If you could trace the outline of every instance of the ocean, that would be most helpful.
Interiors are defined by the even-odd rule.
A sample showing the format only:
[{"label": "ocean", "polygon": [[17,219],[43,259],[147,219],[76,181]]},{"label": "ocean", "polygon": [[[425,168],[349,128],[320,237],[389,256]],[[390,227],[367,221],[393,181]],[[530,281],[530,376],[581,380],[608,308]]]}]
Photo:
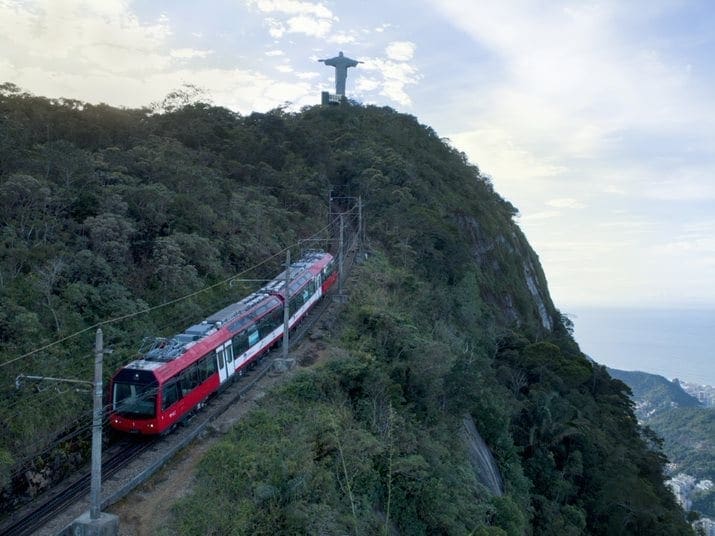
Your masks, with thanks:
[{"label": "ocean", "polygon": [[574,323],[574,336],[582,351],[599,363],[622,370],[636,370],[661,375],[671,380],[676,378],[689,382],[715,386],[715,309],[687,309],[677,310],[575,307],[571,309],[562,309]]}]

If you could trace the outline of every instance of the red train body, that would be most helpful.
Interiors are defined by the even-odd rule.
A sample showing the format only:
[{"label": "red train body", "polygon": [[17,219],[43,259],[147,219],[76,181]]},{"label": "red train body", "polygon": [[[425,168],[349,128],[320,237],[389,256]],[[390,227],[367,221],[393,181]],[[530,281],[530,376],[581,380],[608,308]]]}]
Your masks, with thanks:
[{"label": "red train body", "polygon": [[[213,394],[282,339],[285,295],[285,271],[260,290],[215,313],[200,323],[171,338],[154,339],[140,350],[140,358],[117,371],[110,383],[110,425],[117,430],[130,433],[149,434],[162,434],[200,406]],[[334,284],[338,276],[333,256],[324,252],[310,252],[290,267],[289,324],[292,328]]]}]

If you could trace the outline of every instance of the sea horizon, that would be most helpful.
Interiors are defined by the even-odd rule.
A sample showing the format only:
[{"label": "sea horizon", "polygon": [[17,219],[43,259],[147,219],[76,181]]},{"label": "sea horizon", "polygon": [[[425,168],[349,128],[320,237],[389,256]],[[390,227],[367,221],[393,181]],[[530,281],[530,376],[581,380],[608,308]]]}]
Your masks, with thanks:
[{"label": "sea horizon", "polygon": [[670,380],[677,379],[691,383],[715,386],[715,307],[703,306],[660,308],[594,305],[590,306],[576,306],[561,310],[574,322],[574,336],[582,351],[595,361],[608,367],[622,370],[639,371],[663,376]]}]

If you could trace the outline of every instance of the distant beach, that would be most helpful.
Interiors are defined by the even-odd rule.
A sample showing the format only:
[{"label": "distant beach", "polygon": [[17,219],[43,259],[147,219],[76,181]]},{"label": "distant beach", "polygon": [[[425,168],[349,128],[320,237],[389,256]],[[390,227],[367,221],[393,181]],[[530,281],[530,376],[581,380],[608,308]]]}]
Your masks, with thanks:
[{"label": "distant beach", "polygon": [[636,370],[661,375],[671,380],[675,378],[695,383],[715,386],[715,309],[680,309],[672,310],[621,308],[577,308],[561,310],[573,320],[575,328],[574,335],[582,351],[598,362],[621,370]]}]

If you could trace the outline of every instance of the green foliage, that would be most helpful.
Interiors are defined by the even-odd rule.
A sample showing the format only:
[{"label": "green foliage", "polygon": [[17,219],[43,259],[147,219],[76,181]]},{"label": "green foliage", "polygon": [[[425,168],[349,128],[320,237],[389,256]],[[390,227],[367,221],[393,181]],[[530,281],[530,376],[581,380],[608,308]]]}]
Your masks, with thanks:
[{"label": "green foliage", "polygon": [[715,481],[715,450],[712,439],[715,435],[715,408],[698,408],[676,407],[667,412],[658,413],[646,422],[664,439],[664,451],[668,452],[672,461],[679,465],[679,470],[703,479],[709,479]]}]

